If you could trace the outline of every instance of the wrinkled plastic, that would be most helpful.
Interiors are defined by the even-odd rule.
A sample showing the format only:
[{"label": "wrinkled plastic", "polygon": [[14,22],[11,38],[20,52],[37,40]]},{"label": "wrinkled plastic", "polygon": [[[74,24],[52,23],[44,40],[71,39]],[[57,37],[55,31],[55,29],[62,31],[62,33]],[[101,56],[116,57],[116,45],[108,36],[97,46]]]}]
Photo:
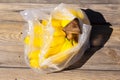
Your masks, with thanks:
[{"label": "wrinkled plastic", "polygon": [[[71,7],[68,5],[64,4],[60,4],[55,8],[48,8],[30,9],[21,12],[22,17],[29,23],[25,25],[27,26],[26,27],[24,31],[25,52],[25,59],[27,64],[32,68],[41,73],[48,73],[62,70],[66,68],[76,62],[82,56],[85,51],[89,46],[89,39],[91,28],[91,26],[90,25],[85,23],[84,21],[85,21],[87,16],[80,9],[75,7]],[[60,52],[54,55],[50,56],[49,56],[46,58],[44,58],[44,57],[49,49],[53,39],[53,37],[55,30],[53,26],[54,25],[59,25],[59,23],[56,23],[52,24],[52,20],[56,19],[59,20],[64,21],[63,24],[60,25],[63,26],[63,27],[67,25],[66,23],[68,22],[68,23],[74,19],[77,18],[79,19],[80,26],[82,29],[82,34],[79,34],[78,38],[78,42],[76,46],[73,46],[73,47],[62,52]],[[29,58],[30,55],[32,57],[36,59]],[[33,67],[31,66],[32,64],[30,63],[33,63]],[[75,12],[77,11],[78,13],[76,14]],[[35,66],[34,68],[34,65],[37,65],[37,67]],[[64,34],[60,34],[63,35],[64,37]],[[47,20],[47,24],[46,22]],[[58,27],[57,29],[59,29]],[[37,54],[37,58],[36,56]]]}]

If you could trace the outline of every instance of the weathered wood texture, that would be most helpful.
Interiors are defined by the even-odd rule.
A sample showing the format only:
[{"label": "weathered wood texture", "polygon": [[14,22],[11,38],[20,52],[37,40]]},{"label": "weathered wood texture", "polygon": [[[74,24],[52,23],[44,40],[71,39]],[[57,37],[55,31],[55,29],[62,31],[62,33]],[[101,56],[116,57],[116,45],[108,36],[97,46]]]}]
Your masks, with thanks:
[{"label": "weathered wood texture", "polygon": [[[51,7],[49,6],[54,7],[58,4],[44,4],[46,5],[42,4],[33,4],[23,3],[19,3],[19,5],[14,3],[9,4],[1,3],[0,4],[0,14],[1,12],[0,17],[1,19],[0,20],[3,21],[5,20],[10,21],[8,20],[13,21],[23,21],[22,17],[20,16],[19,11],[30,8],[34,8],[45,7]],[[112,4],[114,5],[110,4],[79,4],[81,9],[82,7],[83,9],[86,8],[91,9],[95,11],[98,11],[105,17],[106,21],[111,23],[112,24],[117,24],[115,25],[120,24],[120,19],[118,18],[120,15],[120,5],[118,4]],[[79,6],[73,5],[74,6],[78,7]],[[8,12],[9,10],[9,14]],[[7,16],[4,16],[5,15]],[[113,20],[114,19],[116,20]]]},{"label": "weathered wood texture", "polygon": [[105,71],[93,70],[80,70],[78,69],[70,71],[65,71],[60,73],[44,74],[38,74],[34,72],[30,69],[15,69],[11,68],[11,69],[6,68],[6,69],[4,68],[2,69],[0,69],[0,79],[3,80],[29,80],[27,79],[32,80],[118,80],[120,79],[119,76],[120,71],[113,71],[115,70],[111,71],[113,70],[109,71]]},{"label": "weathered wood texture", "polygon": [[[25,64],[24,57],[24,49],[22,41],[22,33],[25,21],[22,18],[19,13],[21,11],[25,9],[32,8],[47,7],[52,6],[56,6],[56,4],[40,4],[20,3],[21,4],[13,3],[0,3],[0,79],[3,80],[50,80],[120,80],[120,33],[120,18],[119,20],[120,14],[120,5],[118,4],[87,4],[88,2],[86,1],[80,0],[87,3],[85,4],[79,4],[79,7],[89,9],[87,8],[91,9],[89,11],[101,13],[104,17],[106,21],[103,21],[103,23],[100,22],[99,25],[97,21],[93,21],[92,24],[94,27],[92,35],[95,32],[99,33],[100,32],[106,32],[105,30],[106,26],[112,29],[110,38],[102,48],[98,50],[94,50],[94,48],[91,49],[91,52],[88,51],[84,56],[87,57],[83,58],[83,62],[80,63],[86,63],[85,64],[81,66],[83,67],[77,69],[69,70],[58,73],[48,74],[42,75],[44,74],[39,74],[34,72]],[[108,22],[112,25],[104,24],[104,22]],[[97,0],[92,0],[94,1],[89,2],[92,3],[97,2]],[[112,0],[106,0],[108,3],[108,1],[112,2]],[[84,60],[85,58],[87,62],[84,62]],[[108,35],[108,33],[107,33],[103,35]],[[103,2],[99,0],[98,2],[102,2],[101,3]],[[118,2],[120,1],[118,0],[117,0]],[[86,58],[88,58],[88,60],[87,60]],[[75,6],[77,5],[72,5]],[[93,54],[92,52],[93,49]],[[37,1],[39,0],[35,0]]]},{"label": "weathered wood texture", "polygon": [[120,3],[120,0],[65,0],[67,1],[63,0],[0,0],[0,2],[7,3],[5,2],[9,3],[13,2],[12,3],[20,2],[18,3],[39,3],[43,4],[43,3],[45,4],[50,3],[48,4],[53,4],[56,3],[54,4],[59,3],[70,3],[74,4],[85,3],[91,3],[104,4],[112,4],[110,3],[115,4],[116,4]]}]

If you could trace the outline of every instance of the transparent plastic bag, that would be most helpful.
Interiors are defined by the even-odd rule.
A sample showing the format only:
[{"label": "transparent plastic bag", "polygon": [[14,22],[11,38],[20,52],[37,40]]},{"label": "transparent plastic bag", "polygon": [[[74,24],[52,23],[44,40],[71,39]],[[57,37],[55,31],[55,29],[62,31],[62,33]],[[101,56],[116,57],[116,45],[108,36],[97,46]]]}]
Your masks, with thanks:
[{"label": "transparent plastic bag", "polygon": [[[48,8],[30,9],[20,12],[23,17],[28,23],[26,26],[24,34],[25,52],[25,58],[28,65],[32,68],[41,73],[48,73],[62,70],[66,68],[76,62],[82,56],[85,51],[89,46],[89,37],[91,29],[91,27],[87,18],[87,17],[83,11],[78,8],[74,7],[70,7],[69,5],[65,4],[62,3],[55,8],[51,7]],[[69,39],[65,36],[68,35],[64,32],[63,28],[64,28],[74,20],[74,19],[78,19],[80,27],[81,27],[82,33],[77,35],[77,43],[74,38],[70,39]],[[89,24],[86,24],[87,23]]]}]

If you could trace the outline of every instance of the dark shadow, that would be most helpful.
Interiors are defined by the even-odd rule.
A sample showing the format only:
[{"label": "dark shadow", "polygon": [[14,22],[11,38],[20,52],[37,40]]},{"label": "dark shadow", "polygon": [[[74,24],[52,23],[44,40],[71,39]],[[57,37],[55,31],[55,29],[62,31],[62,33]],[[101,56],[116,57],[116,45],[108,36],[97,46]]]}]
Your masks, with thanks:
[{"label": "dark shadow", "polygon": [[103,47],[104,47],[104,45],[108,40],[109,39],[111,34],[113,30],[114,29],[110,28],[111,24],[108,22],[106,22],[106,21],[102,14],[99,12],[94,11],[90,9],[86,9],[85,11],[83,8],[83,10],[87,15],[90,21],[90,23],[92,26],[92,28],[90,38],[90,48],[86,50],[83,56],[75,63],[66,69],[64,70],[69,70],[82,67],[90,58],[95,52]]}]

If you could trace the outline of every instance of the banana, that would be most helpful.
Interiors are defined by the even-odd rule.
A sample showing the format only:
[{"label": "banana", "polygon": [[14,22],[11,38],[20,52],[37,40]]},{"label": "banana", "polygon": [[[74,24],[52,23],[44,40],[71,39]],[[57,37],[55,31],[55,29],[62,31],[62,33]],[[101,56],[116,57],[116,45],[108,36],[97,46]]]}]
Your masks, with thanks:
[{"label": "banana", "polygon": [[51,21],[51,23],[54,29],[62,29],[61,24],[61,20],[55,19],[53,18]]},{"label": "banana", "polygon": [[60,30],[58,30],[54,32],[52,41],[50,45],[50,47],[45,55],[45,58],[47,58],[51,56],[55,55],[60,52],[62,45],[63,43],[64,45],[65,39],[66,34],[62,31]]},{"label": "banana", "polygon": [[40,47],[41,49],[43,42],[43,38],[42,40],[41,36],[43,33],[44,32],[42,28],[45,24],[46,26],[46,21],[42,21],[43,25],[40,25],[40,23],[36,21],[35,23],[34,21],[33,32],[30,34],[33,36],[27,35],[26,38],[24,40],[25,44],[27,45],[31,43],[32,44],[28,46],[32,46],[31,49],[32,51],[29,52],[28,55],[29,62],[31,67],[35,68],[39,68],[41,66],[39,64],[41,59],[39,59],[40,51]]},{"label": "banana", "polygon": [[42,20],[41,24],[45,27],[47,25],[48,21],[46,20]]},{"label": "banana", "polygon": [[62,20],[61,22],[61,26],[64,27],[68,24],[69,24],[71,20]]},{"label": "banana", "polygon": [[72,42],[72,40],[68,40],[66,37],[65,42],[62,47],[61,50],[61,52],[65,51],[73,47]]},{"label": "banana", "polygon": [[40,36],[34,36],[33,41],[33,46],[36,47],[40,48],[41,47],[43,42]]},{"label": "banana", "polygon": [[[40,37],[46,35],[46,32],[44,30],[45,26],[49,23],[48,22],[47,20],[41,20],[41,22],[37,22],[37,20],[33,25],[33,27],[32,38],[31,35],[27,35],[24,40],[24,43],[27,45],[31,44],[30,47],[32,46],[31,50],[28,54],[29,63],[32,68],[48,68],[48,66],[41,66],[42,63],[47,59],[52,57],[52,63],[55,64],[59,64],[59,65],[65,62],[65,61],[72,55],[68,53],[64,53],[68,50],[69,50],[78,44],[78,42],[74,39],[67,39],[67,35],[63,29],[65,27],[73,20],[68,19],[69,16],[65,16],[65,13],[64,15],[60,12],[58,12],[54,14],[51,18],[51,24],[54,29],[54,32],[52,36],[53,37],[51,42],[49,46],[50,46],[47,50],[45,54],[44,54],[42,59],[40,59],[41,52],[41,48],[44,43],[42,42],[46,41]],[[72,9],[68,9],[69,12],[74,16],[78,18],[83,19],[84,17],[83,13],[80,11]],[[59,19],[57,18],[62,17],[66,19]]]},{"label": "banana", "polygon": [[39,68],[39,60],[33,59],[29,61],[30,63],[30,67],[35,68]]},{"label": "banana", "polygon": [[51,62],[54,64],[58,64],[59,65],[65,62],[71,55],[66,53],[60,53],[62,54],[58,54],[54,56],[54,59],[53,57]]},{"label": "banana", "polygon": [[68,10],[70,13],[78,18],[82,19],[80,20],[84,19],[84,15],[82,11],[80,10],[71,9],[69,8]]},{"label": "banana", "polygon": [[58,56],[57,54],[53,60],[52,58],[52,62],[55,64],[60,64],[64,62],[69,58],[70,54],[68,54],[63,52],[65,51],[71,49],[73,47],[72,42],[72,41],[67,40],[69,39],[65,39],[65,41],[61,48],[60,52],[62,52],[64,53],[58,54]]},{"label": "banana", "polygon": [[32,51],[28,54],[28,58],[30,62],[29,62],[31,67],[38,68],[39,66],[39,57],[40,51],[38,50],[34,50],[36,51]]},{"label": "banana", "polygon": [[64,36],[65,38],[66,34],[63,30],[59,29],[56,29],[54,32],[53,37],[57,37]]},{"label": "banana", "polygon": [[65,40],[65,36],[66,36],[65,32],[60,29],[61,28],[56,28],[54,32],[52,41],[50,45],[50,47],[45,55],[45,58],[47,58],[57,54],[58,53],[59,53],[62,46],[61,44],[63,44]]},{"label": "banana", "polygon": [[31,36],[27,35],[24,40],[24,43],[27,45],[31,44],[30,43],[30,37]]}]

